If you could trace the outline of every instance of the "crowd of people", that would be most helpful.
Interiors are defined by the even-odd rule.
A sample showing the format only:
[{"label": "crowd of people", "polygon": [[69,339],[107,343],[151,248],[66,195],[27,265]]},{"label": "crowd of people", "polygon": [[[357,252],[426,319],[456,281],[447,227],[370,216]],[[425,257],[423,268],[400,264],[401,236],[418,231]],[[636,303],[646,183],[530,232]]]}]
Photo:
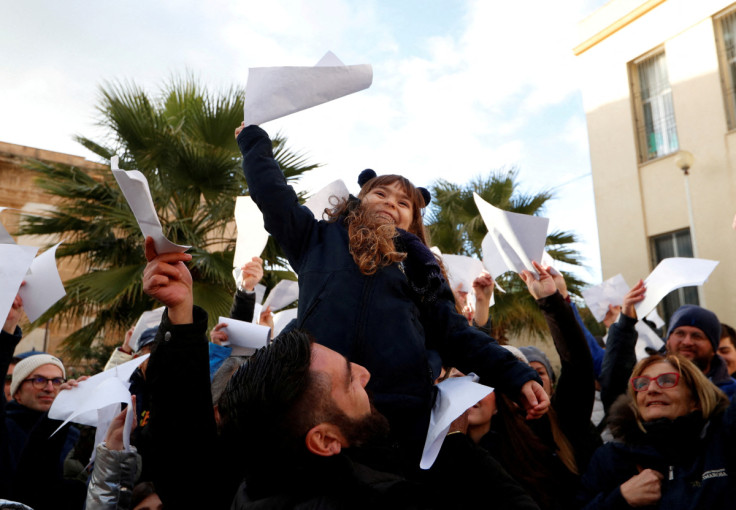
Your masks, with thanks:
[{"label": "crowd of people", "polygon": [[[734,331],[709,310],[693,305],[682,306],[669,321],[663,352],[636,361],[636,305],[647,293],[643,281],[631,288],[620,308],[611,307],[605,345],[587,331],[569,294],[563,276],[538,263],[520,275],[545,318],[561,364],[556,368],[539,348],[502,346],[490,336],[492,316],[488,309],[494,281],[485,273],[475,279],[476,308],[469,314],[466,296],[451,290],[441,259],[431,252],[421,216],[432,196],[401,176],[364,171],[359,177],[360,193],[337,204],[321,220],[300,204],[274,158],[270,137],[258,126],[240,126],[235,130],[250,194],[263,214],[265,227],[279,244],[299,278],[298,317],[264,348],[236,355],[227,345],[227,325],[220,324],[207,334],[208,314],[194,304],[188,253],[157,253],[152,238],[146,241],[143,291],[166,307],[159,325],[146,330],[131,346],[132,329],[112,355],[106,369],[150,353],[129,379],[135,415],[128,448],[125,409],[112,422],[99,445],[83,427],[50,419],[48,412],[60,391],[72,390],[82,381],[67,380],[63,362],[52,355],[38,354],[20,360],[12,357],[21,336],[22,299],[17,296],[0,332],[0,370],[7,374],[0,433],[0,508],[67,509],[176,509],[187,508],[278,509],[389,508],[612,509],[638,507],[678,509],[727,508],[735,501],[736,416],[729,400],[736,391]],[[452,421],[434,464],[427,470],[419,467],[439,381],[472,373],[495,390]],[[230,317],[251,322],[254,315],[256,285],[264,273],[258,257],[243,266]],[[259,321],[269,323],[270,311],[265,310]]]}]

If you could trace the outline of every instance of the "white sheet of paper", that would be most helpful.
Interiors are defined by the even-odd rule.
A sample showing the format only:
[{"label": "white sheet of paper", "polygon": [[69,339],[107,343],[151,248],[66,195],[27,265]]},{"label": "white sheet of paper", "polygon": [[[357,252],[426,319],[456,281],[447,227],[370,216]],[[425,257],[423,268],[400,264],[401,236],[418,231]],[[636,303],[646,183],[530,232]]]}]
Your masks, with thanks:
[{"label": "white sheet of paper", "polygon": [[476,383],[477,376],[471,374],[465,377],[449,378],[437,385],[438,393],[434,406],[431,413],[428,431],[420,464],[421,469],[429,469],[437,458],[443,442],[453,421],[478,402],[493,391],[493,388]]},{"label": "white sheet of paper", "polygon": [[264,226],[263,215],[250,196],[241,196],[236,198],[235,212],[234,216],[238,232],[233,263],[233,267],[240,268],[246,263],[251,261],[253,257],[260,256],[267,243],[269,235]]},{"label": "white sheet of paper", "polygon": [[660,317],[658,313],[656,308],[655,307],[645,318],[653,323],[654,323],[656,328],[662,328],[665,324],[664,320]]},{"label": "white sheet of paper", "polygon": [[537,275],[531,263],[532,260],[541,261],[544,251],[549,220],[545,218],[509,212],[495,207],[474,193],[475,203],[484,222],[489,231],[482,245],[484,265],[495,278],[508,271],[513,271],[520,273],[525,269]]},{"label": "white sheet of paper", "polygon": [[[141,365],[151,355],[147,354],[97,374],[84,381],[80,382],[77,387],[59,392],[49,411],[50,419],[65,420],[61,427],[70,421],[84,425],[97,426],[98,415],[97,410],[114,403],[125,402],[130,404],[129,381],[130,377],[137,367]],[[114,379],[118,382],[106,382]]]},{"label": "white sheet of paper", "polygon": [[668,293],[676,289],[688,286],[694,286],[703,285],[719,262],[711,260],[681,257],[664,258],[644,281],[646,288],[645,298],[635,306],[638,317],[646,317]]},{"label": "white sheet of paper", "polygon": [[90,459],[90,464],[94,462],[96,455],[96,447],[105,440],[106,435],[110,425],[115,416],[120,412],[122,407],[120,403],[114,403],[97,410],[97,425],[95,433],[94,445]]},{"label": "white sheet of paper", "polygon": [[37,320],[41,315],[66,294],[56,263],[55,254],[61,241],[34,259],[30,267],[31,272],[25,278],[26,283],[18,292],[22,299],[25,312],[31,322]]},{"label": "white sheet of paper", "polygon": [[622,305],[624,296],[628,293],[629,287],[621,274],[618,274],[604,281],[600,284],[588,287],[582,291],[582,295],[588,307],[597,321],[602,322],[608,310],[608,305],[618,306]]},{"label": "white sheet of paper", "polygon": [[[5,228],[1,221],[0,224],[0,244],[15,244],[14,240],[7,230]],[[9,208],[5,207],[0,207],[0,214],[4,210]]]},{"label": "white sheet of paper", "polygon": [[266,346],[270,339],[270,328],[252,323],[220,316],[217,323],[226,323],[227,327],[228,341],[226,345],[244,347],[257,349]]},{"label": "white sheet of paper", "polygon": [[144,174],[137,170],[131,170],[127,171],[118,169],[119,158],[116,156],[111,159],[111,170],[135,217],[144,236],[154,238],[155,247],[158,254],[175,252],[182,253],[192,247],[174,244],[165,237],[154,205],[147,180]]},{"label": "white sheet of paper", "polygon": [[550,275],[554,276],[561,275],[560,271],[556,267],[558,262],[554,259],[544,250],[540,264],[543,266],[548,266],[548,271]]},{"label": "white sheet of paper", "polygon": [[298,299],[299,291],[298,283],[299,282],[285,279],[276,284],[267,297],[263,304],[264,309],[270,305],[272,313],[289,305]]},{"label": "white sheet of paper", "polygon": [[14,244],[0,244],[0,276],[0,317],[6,317],[10,311],[14,300],[19,291],[21,284],[25,278],[39,248],[28,246],[22,246]]},{"label": "white sheet of paper", "polygon": [[658,350],[664,345],[664,342],[650,327],[640,320],[636,323],[635,328],[638,334],[638,339],[635,346],[635,350],[637,361],[649,356],[645,349],[648,347]]},{"label": "white sheet of paper", "polygon": [[485,269],[482,262],[474,258],[461,255],[452,255],[446,254],[442,256],[442,261],[448,274],[450,287],[454,290],[471,293],[473,289],[471,284]]},{"label": "white sheet of paper", "polygon": [[273,334],[274,338],[280,334],[289,322],[297,318],[298,308],[291,308],[291,309],[283,310],[273,315],[274,326],[274,330]]},{"label": "white sheet of paper", "polygon": [[256,298],[256,303],[260,304],[264,302],[263,301],[267,289],[265,285],[258,283],[255,288]]},{"label": "white sheet of paper", "polygon": [[256,324],[260,324],[260,315],[264,308],[262,304],[256,303],[254,305],[253,317],[251,321],[249,322]]},{"label": "white sheet of paper", "polygon": [[246,86],[244,112],[245,125],[260,124],[322,104],[368,88],[372,82],[372,68],[369,64],[346,66],[329,52],[313,67],[272,67],[250,68]]},{"label": "white sheet of paper", "polygon": [[139,348],[138,345],[140,339],[143,332],[148,329],[160,325],[165,307],[161,306],[153,310],[144,312],[139,318],[134,328],[129,344],[133,352],[137,352]]},{"label": "white sheet of paper", "polygon": [[345,183],[339,179],[329,184],[311,196],[304,204],[313,214],[317,220],[322,220],[325,209],[333,209],[336,205],[340,203],[341,199],[347,199],[350,195]]}]

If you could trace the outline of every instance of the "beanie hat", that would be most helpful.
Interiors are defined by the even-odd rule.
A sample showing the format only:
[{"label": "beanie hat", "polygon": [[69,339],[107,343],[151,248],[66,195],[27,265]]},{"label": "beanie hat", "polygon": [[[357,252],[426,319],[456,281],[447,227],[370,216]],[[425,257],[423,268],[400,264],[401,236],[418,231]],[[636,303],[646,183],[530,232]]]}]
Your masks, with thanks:
[{"label": "beanie hat", "polygon": [[530,363],[529,362],[526,357],[519,348],[516,347],[511,345],[505,344],[507,345],[501,345],[501,346],[510,352],[520,361],[528,365]]},{"label": "beanie hat", "polygon": [[677,327],[684,326],[690,326],[700,329],[710,341],[713,347],[714,351],[717,351],[720,339],[721,327],[720,322],[715,313],[711,311],[696,305],[683,305],[675,311],[671,319],[667,335],[668,340],[672,333]]},{"label": "beanie hat", "polygon": [[12,376],[10,391],[11,399],[16,392],[22,382],[38,368],[44,365],[49,364],[55,365],[61,369],[63,378],[66,378],[65,369],[62,362],[58,358],[48,354],[37,354],[26,358],[20,361],[15,367]]},{"label": "beanie hat", "polygon": [[529,362],[535,361],[543,364],[545,367],[552,383],[556,382],[556,375],[552,368],[551,364],[545,353],[536,347],[532,346],[526,346],[520,348],[521,352],[525,355]]}]

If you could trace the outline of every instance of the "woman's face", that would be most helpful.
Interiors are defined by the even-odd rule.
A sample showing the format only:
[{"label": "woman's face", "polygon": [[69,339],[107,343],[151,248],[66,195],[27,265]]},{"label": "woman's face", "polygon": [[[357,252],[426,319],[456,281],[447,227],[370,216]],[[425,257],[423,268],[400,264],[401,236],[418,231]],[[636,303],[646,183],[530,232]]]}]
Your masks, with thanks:
[{"label": "woman's face", "polygon": [[718,354],[726,361],[729,374],[733,374],[736,370],[736,350],[730,339],[727,335],[726,337],[721,338],[718,349]]},{"label": "woman's face", "polygon": [[648,387],[636,393],[636,402],[640,415],[645,422],[661,418],[674,419],[694,411],[697,407],[690,390],[681,377],[676,386],[669,388],[661,388],[655,380],[660,374],[678,372],[670,363],[662,361],[649,366],[639,375],[651,378]]},{"label": "woman's face", "polygon": [[412,223],[413,213],[413,207],[411,198],[405,192],[399,181],[396,181],[388,185],[380,185],[373,188],[363,197],[362,202],[375,217],[388,223],[392,223],[397,227],[408,231]]},{"label": "woman's face", "polygon": [[470,427],[484,425],[490,422],[493,415],[497,412],[496,407],[496,396],[495,391],[485,397],[476,404],[468,409],[468,424]]},{"label": "woman's face", "polygon": [[542,381],[543,388],[550,397],[552,393],[552,383],[550,375],[547,370],[544,364],[540,362],[536,361],[531,361],[530,366],[535,369]]}]

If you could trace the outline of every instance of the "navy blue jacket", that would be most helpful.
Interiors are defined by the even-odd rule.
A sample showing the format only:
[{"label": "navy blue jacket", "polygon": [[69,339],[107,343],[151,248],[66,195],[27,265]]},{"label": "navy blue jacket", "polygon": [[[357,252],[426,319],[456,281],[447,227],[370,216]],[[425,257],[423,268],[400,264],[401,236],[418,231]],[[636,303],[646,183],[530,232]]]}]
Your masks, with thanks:
[{"label": "navy blue jacket", "polygon": [[451,288],[444,282],[437,300],[428,303],[414,298],[406,277],[397,264],[381,268],[370,277],[361,273],[349,251],[347,230],[342,221],[333,222],[317,221],[307,208],[299,205],[297,195],[287,182],[272,154],[272,143],[266,132],[256,126],[248,126],[239,134],[238,143],[244,158],[243,167],[250,195],[264,215],[265,227],[280,245],[299,278],[299,302],[297,326],[311,333],[318,342],[342,354],[352,361],[366,367],[372,375],[367,388],[373,392],[376,406],[389,420],[398,437],[425,436],[433,397],[433,378],[428,359],[430,351],[438,352],[444,365],[479,374],[482,382],[516,398],[522,385],[530,380],[539,380],[535,371],[473,327],[456,311]]},{"label": "navy blue jacket", "polygon": [[611,426],[617,441],[605,444],[596,451],[582,479],[583,490],[578,497],[585,510],[600,510],[630,508],[621,494],[620,486],[643,469],[652,469],[663,473],[661,501],[652,507],[670,510],[693,509],[719,509],[732,508],[735,500],[733,463],[736,459],[736,453],[734,441],[736,432],[736,404],[732,402],[727,410],[713,417],[707,423],[698,412],[672,420],[663,419],[645,424],[646,433],[641,431],[636,425],[631,411],[626,408],[627,400],[623,397],[611,409]]}]

